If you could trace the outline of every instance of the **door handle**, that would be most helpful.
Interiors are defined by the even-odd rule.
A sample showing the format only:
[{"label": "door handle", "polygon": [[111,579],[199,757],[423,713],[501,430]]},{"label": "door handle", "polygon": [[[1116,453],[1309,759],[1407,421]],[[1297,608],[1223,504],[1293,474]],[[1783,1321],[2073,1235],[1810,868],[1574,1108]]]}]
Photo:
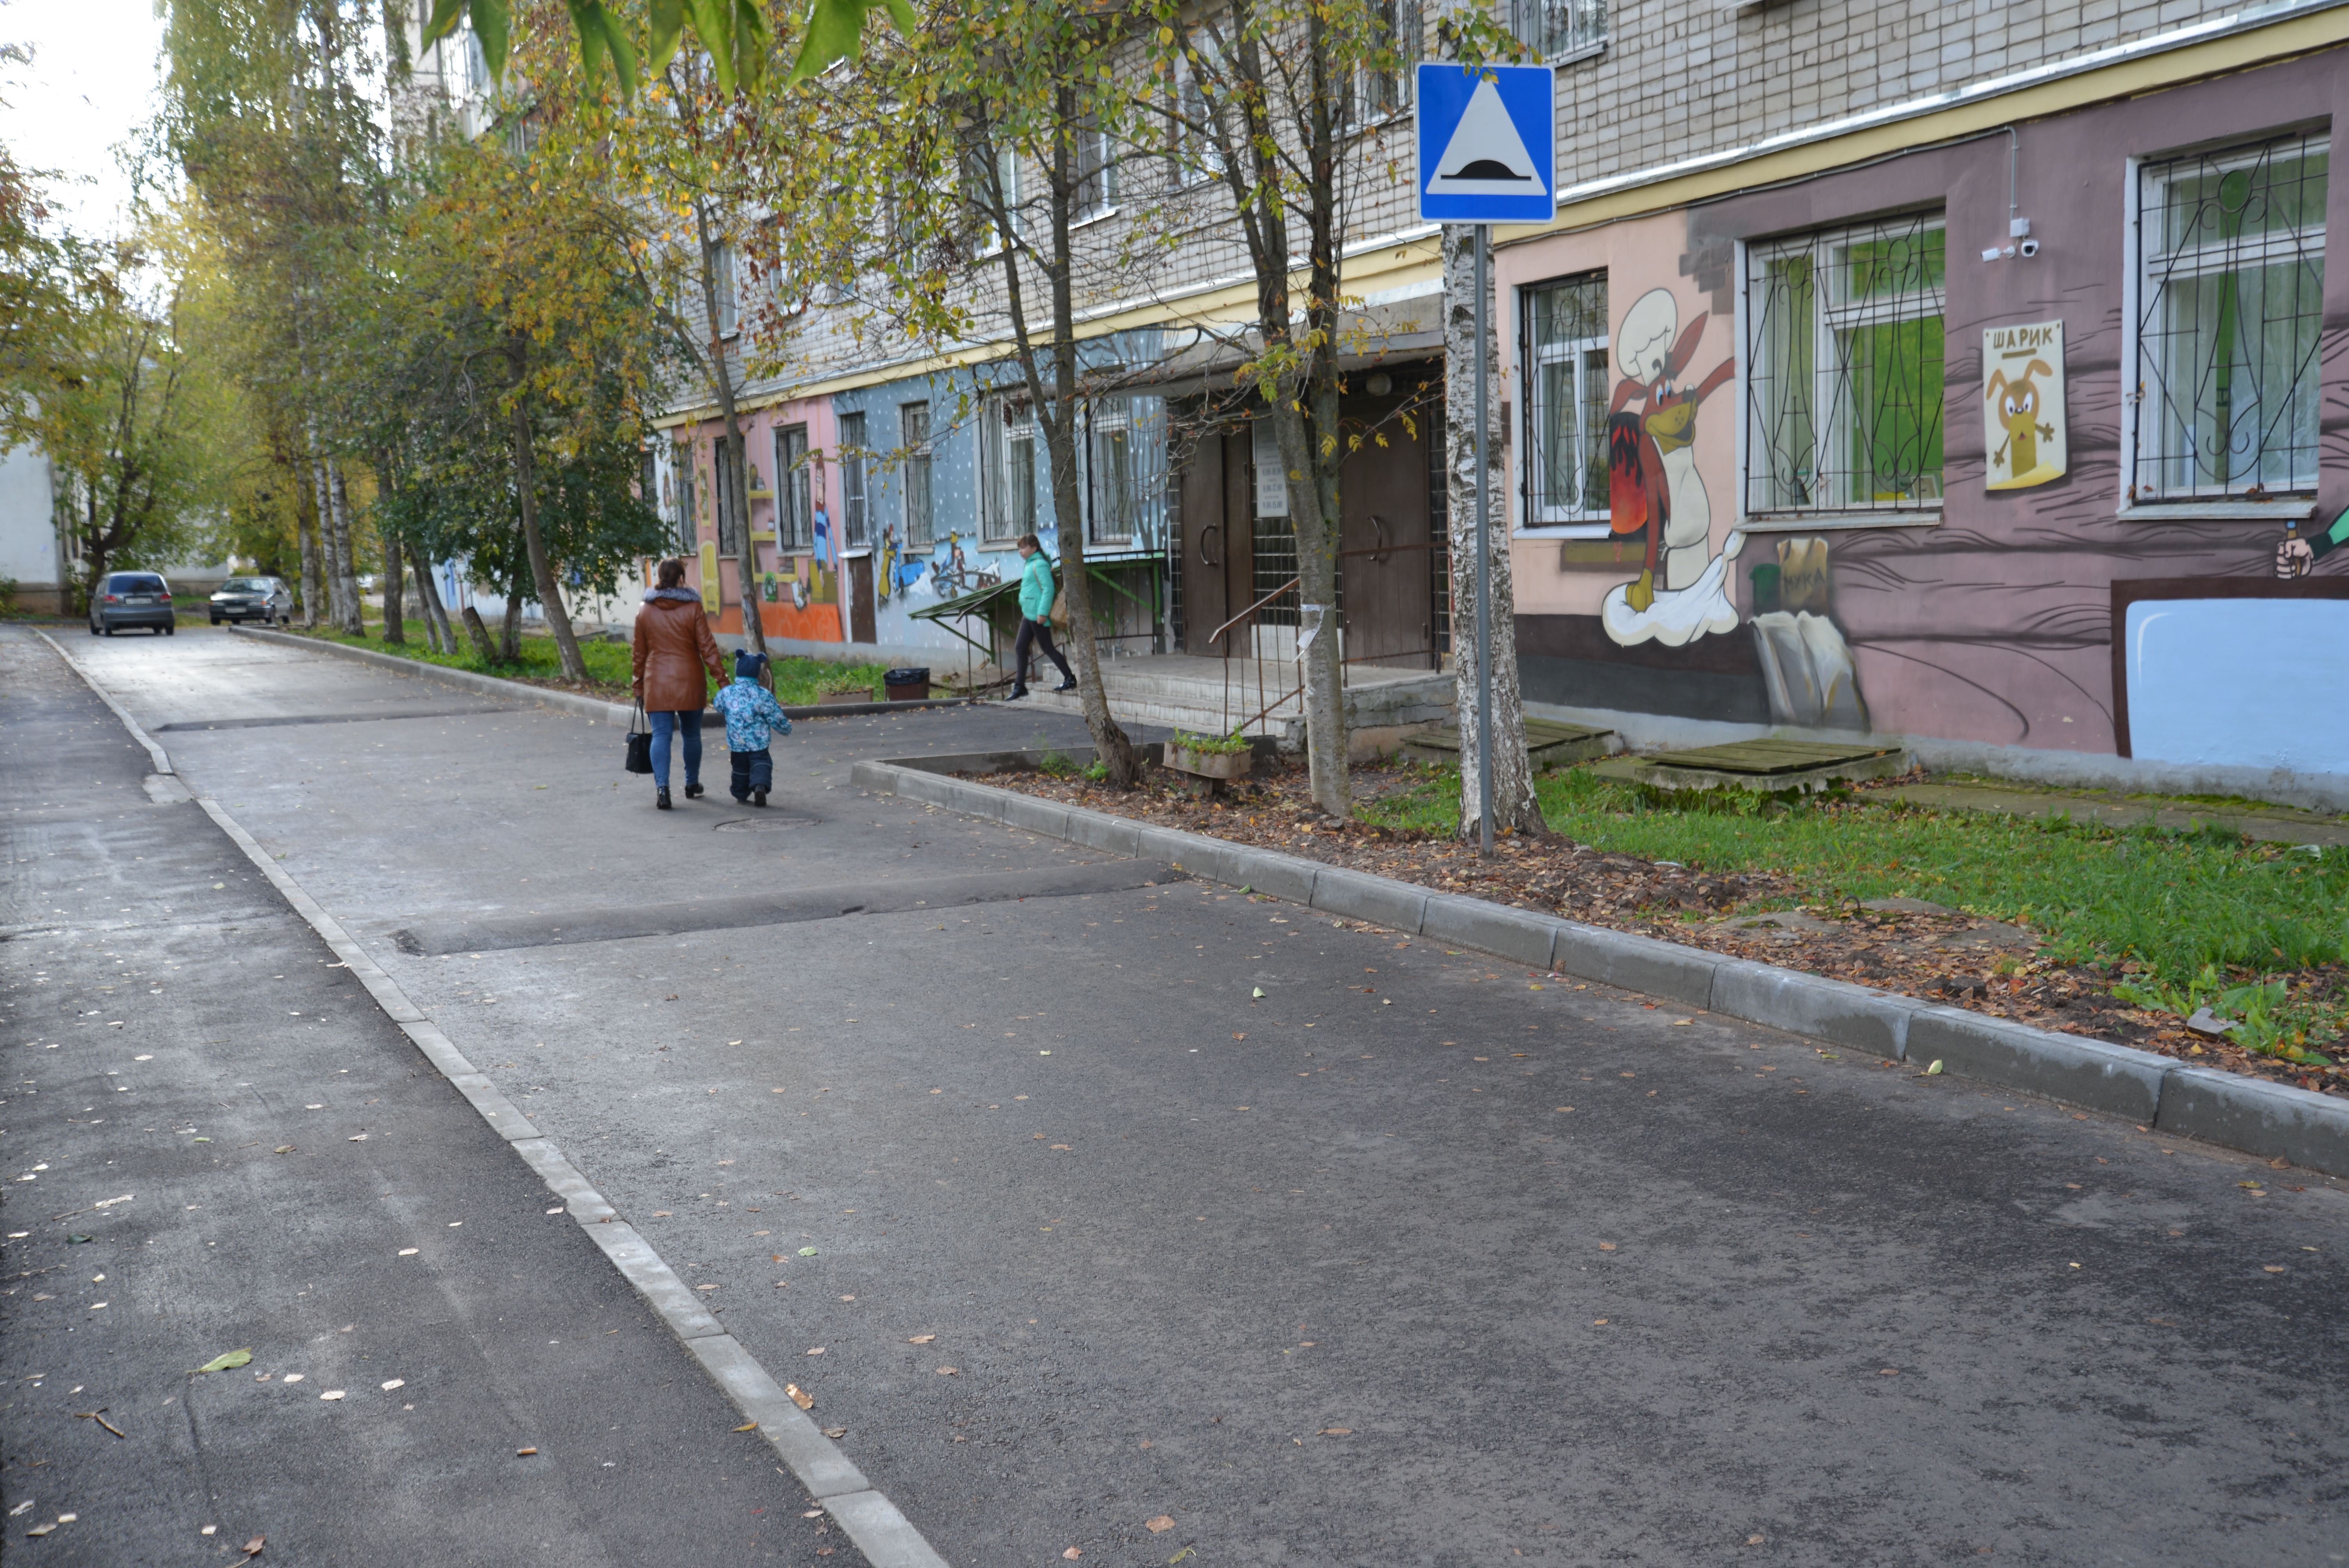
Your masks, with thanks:
[{"label": "door handle", "polygon": [[1374,531],[1374,545],[1371,559],[1374,564],[1383,564],[1389,560],[1390,554],[1386,540],[1386,527],[1383,520],[1379,514],[1371,513],[1369,520]]},{"label": "door handle", "polygon": [[1216,535],[1219,543],[1224,525],[1211,524],[1202,528],[1198,537],[1199,553],[1201,565],[1219,570],[1224,563],[1220,559],[1211,558],[1208,552],[1208,538],[1210,534]]}]

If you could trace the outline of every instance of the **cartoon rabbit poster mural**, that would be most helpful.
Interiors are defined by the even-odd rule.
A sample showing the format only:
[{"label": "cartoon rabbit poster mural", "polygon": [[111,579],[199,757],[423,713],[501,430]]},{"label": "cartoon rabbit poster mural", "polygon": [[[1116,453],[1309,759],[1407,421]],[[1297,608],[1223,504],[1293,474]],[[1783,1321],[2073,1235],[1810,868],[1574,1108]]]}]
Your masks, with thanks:
[{"label": "cartoon rabbit poster mural", "polygon": [[1983,329],[1983,404],[1987,489],[1992,491],[2028,489],[2064,476],[2067,469],[2063,323],[2059,321]]}]

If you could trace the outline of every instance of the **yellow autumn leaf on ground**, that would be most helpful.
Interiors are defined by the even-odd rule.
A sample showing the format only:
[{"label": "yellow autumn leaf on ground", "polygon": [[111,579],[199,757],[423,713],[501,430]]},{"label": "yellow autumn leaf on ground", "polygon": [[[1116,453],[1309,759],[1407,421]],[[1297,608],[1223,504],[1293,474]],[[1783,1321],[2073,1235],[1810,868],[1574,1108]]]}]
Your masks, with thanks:
[{"label": "yellow autumn leaf on ground", "polygon": [[812,1397],[802,1390],[795,1384],[786,1384],[785,1393],[801,1410],[812,1409],[814,1403]]}]

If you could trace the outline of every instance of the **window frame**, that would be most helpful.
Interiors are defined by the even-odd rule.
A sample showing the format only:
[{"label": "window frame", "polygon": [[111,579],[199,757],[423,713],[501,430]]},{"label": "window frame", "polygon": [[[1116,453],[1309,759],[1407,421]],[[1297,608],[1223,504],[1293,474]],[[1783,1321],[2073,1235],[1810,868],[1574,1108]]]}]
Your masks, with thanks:
[{"label": "window frame", "polygon": [[[1537,62],[1555,65],[1589,58],[1603,53],[1611,42],[1613,13],[1604,0],[1510,0],[1506,31],[1536,54]],[[1542,17],[1556,7],[1581,15],[1582,23],[1567,27],[1568,41],[1553,50],[1545,46],[1546,39],[1527,36],[1526,19],[1528,12]],[[1589,12],[1598,12],[1595,26],[1589,23]]]},{"label": "window frame", "polygon": [[[1742,242],[1736,247],[1741,403],[1737,429],[1737,526],[1749,531],[1795,531],[1889,526],[1931,527],[1942,521],[1947,500],[1949,404],[1948,217],[1946,208],[1920,208]],[[1851,469],[1822,463],[1851,438],[1848,399],[1840,395],[1851,374],[1837,342],[1837,331],[1939,319],[1941,467],[1931,496],[1824,502],[1816,498],[1822,474],[1831,473],[1848,479]],[[1775,471],[1758,475],[1754,465],[1770,452],[1764,400],[1775,379],[1763,338],[1768,328],[1754,291],[1770,261],[1806,253],[1812,268],[1810,343],[1811,498],[1798,504],[1756,504],[1756,488],[1779,484]],[[1857,304],[1828,304],[1822,299],[1837,269],[1822,258],[1838,242],[1868,236],[1895,237],[1900,226],[1918,235],[1938,232],[1942,235],[1941,284]]]},{"label": "window frame", "polygon": [[[982,438],[978,444],[981,460],[982,499],[979,546],[983,549],[1009,549],[1023,533],[1036,531],[1038,510],[1037,432],[1034,413],[1025,397],[998,393],[982,405]],[[1026,469],[1029,490],[1024,515],[1013,502],[1010,488],[1014,468],[1015,447],[1027,446]]]},{"label": "window frame", "polygon": [[1075,179],[1070,220],[1072,228],[1113,215],[1119,210],[1119,163],[1110,131],[1090,119],[1074,132]]},{"label": "window frame", "polygon": [[[1611,279],[1609,269],[1601,267],[1528,284],[1517,289],[1520,368],[1519,404],[1524,427],[1520,435],[1519,492],[1523,508],[1516,533],[1528,538],[1595,539],[1609,535],[1612,503],[1602,490],[1598,504],[1551,511],[1539,500],[1546,488],[1547,455],[1536,421],[1547,401],[1536,396],[1542,366],[1561,361],[1580,366],[1583,356],[1595,350],[1599,356],[1599,375],[1610,402],[1617,376],[1612,357]],[[1595,283],[1601,292],[1598,318],[1603,329],[1599,335],[1537,346],[1533,340],[1536,294]],[[1607,436],[1604,415],[1595,429],[1578,431],[1587,463],[1593,446],[1603,456]],[[1578,427],[1588,406],[1578,377],[1574,405]]]},{"label": "window frame", "polygon": [[[773,431],[773,456],[777,479],[777,550],[780,554],[810,553],[813,548],[811,448],[808,424],[802,422],[776,427]],[[797,453],[794,458],[791,445],[796,438]]]},{"label": "window frame", "polygon": [[[2148,335],[2167,339],[2168,332],[2152,331],[2163,298],[2147,230],[2167,203],[2147,201],[2147,183],[2162,169],[2224,170],[2230,165],[2255,166],[2279,147],[2297,140],[2302,156],[2322,155],[2326,160],[2323,195],[2312,242],[2306,227],[2263,236],[2255,265],[2313,255],[2317,271],[2310,395],[2321,411],[2323,404],[2323,266],[2331,192],[2330,126],[2313,123],[2127,160],[2125,227],[2128,250],[2123,272],[2127,368],[2124,375],[2118,513],[2124,517],[2310,518],[2315,514],[2323,469],[2321,415],[2308,474],[2289,476],[2282,488],[2271,488],[2256,470],[2243,481],[2171,488],[2143,476],[2175,460],[2160,445],[2163,421],[2145,418],[2147,407],[2172,379],[2147,364],[2160,350],[2147,345]],[[2213,277],[2241,270],[2242,257],[2221,254],[2215,264],[2197,268],[2191,276]]]},{"label": "window frame", "polygon": [[[1195,118],[1206,126],[1217,123],[1187,52],[1178,61],[1172,88],[1176,119],[1170,121],[1170,159],[1173,184],[1176,190],[1192,190],[1222,182],[1226,170],[1218,137],[1185,123]],[[1189,52],[1203,52],[1214,44],[1211,36],[1203,43],[1200,30],[1194,27],[1188,42]]]},{"label": "window frame", "polygon": [[1393,71],[1381,71],[1363,66],[1357,68],[1351,112],[1355,129],[1367,129],[1410,115],[1415,108],[1416,64],[1423,58],[1426,26],[1422,0],[1370,0],[1370,8],[1400,57]]},{"label": "window frame", "polygon": [[[1142,431],[1129,398],[1119,397],[1097,399],[1089,406],[1087,416],[1087,545],[1130,547],[1139,534],[1140,467],[1136,444]],[[1103,437],[1122,437],[1117,448],[1123,454],[1123,483],[1118,483],[1114,464],[1104,464]],[[1122,512],[1124,527],[1114,532],[1104,527],[1104,515]]]},{"label": "window frame", "polygon": [[905,476],[904,484],[905,517],[901,544],[907,551],[930,549],[936,542],[936,528],[931,405],[926,398],[899,405],[901,442],[905,449]]},{"label": "window frame", "polygon": [[841,546],[844,552],[872,549],[872,511],[868,482],[867,414],[862,409],[841,411],[836,417],[836,446],[842,485],[842,516]]}]

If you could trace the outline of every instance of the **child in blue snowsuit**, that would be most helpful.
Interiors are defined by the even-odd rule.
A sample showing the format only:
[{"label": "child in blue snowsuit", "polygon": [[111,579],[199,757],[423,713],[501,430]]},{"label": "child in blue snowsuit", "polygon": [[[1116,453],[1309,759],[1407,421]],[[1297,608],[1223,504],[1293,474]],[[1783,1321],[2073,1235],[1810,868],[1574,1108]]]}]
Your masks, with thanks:
[{"label": "child in blue snowsuit", "polygon": [[731,755],[730,793],[735,799],[765,808],[772,783],[772,758],[769,748],[771,733],[790,734],[791,722],[771,694],[759,684],[759,676],[766,663],[765,656],[746,651],[737,654],[734,681],[719,690],[713,700],[724,717],[728,746]]}]

